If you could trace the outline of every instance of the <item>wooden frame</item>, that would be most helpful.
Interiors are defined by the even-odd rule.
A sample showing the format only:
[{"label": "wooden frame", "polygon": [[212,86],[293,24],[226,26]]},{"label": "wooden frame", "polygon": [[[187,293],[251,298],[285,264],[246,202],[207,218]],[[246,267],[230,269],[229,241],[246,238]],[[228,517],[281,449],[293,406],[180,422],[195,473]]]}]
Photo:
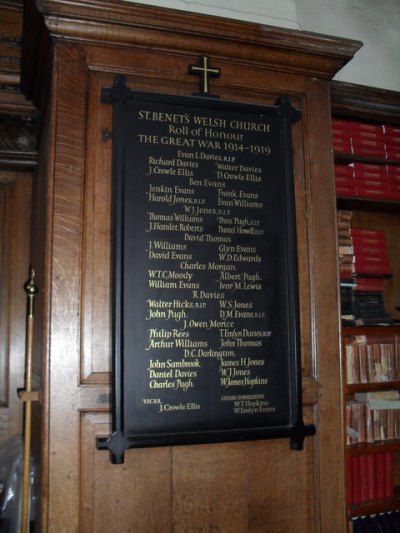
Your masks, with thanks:
[{"label": "wooden frame", "polygon": [[[290,124],[301,117],[285,97],[274,108],[212,99],[132,92],[118,76],[112,89],[103,91],[103,102],[113,102],[113,342],[113,435],[98,441],[98,447],[110,449],[113,462],[122,462],[121,448],[286,437],[290,437],[292,449],[302,449],[304,437],[315,432],[314,426],[305,427],[302,416],[295,218]],[[185,261],[171,259],[171,252],[155,253],[153,248],[161,243],[172,249],[190,251]],[[226,310],[222,303],[234,308],[241,305],[255,310],[247,313]],[[197,171],[180,171],[188,157],[197,160],[191,164]],[[220,278],[215,280],[215,270],[232,274]],[[245,364],[251,357],[258,369]],[[250,255],[234,252],[251,249]],[[153,220],[176,220],[164,224]],[[232,173],[216,171],[229,167]],[[244,377],[231,379],[232,367],[235,375]],[[240,200],[242,196],[260,201]],[[240,342],[231,339],[240,334]],[[174,281],[164,282],[165,275]]]}]

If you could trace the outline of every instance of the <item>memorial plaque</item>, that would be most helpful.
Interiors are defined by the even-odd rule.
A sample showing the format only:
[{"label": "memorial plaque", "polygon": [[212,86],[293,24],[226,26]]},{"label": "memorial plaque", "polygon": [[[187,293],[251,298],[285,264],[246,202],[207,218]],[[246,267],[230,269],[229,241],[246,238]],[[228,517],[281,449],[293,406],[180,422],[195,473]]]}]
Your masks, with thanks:
[{"label": "memorial plaque", "polygon": [[262,438],[290,437],[292,448],[301,449],[304,437],[314,432],[314,427],[303,425],[301,403],[298,301],[294,200],[290,137],[291,123],[300,116],[284,97],[276,107],[266,107],[202,98],[131,92],[120,76],[112,88],[104,90],[103,101],[113,103],[113,228],[112,232],[113,280],[113,432],[110,437],[98,440],[98,447],[109,449],[114,462],[122,461],[125,449],[133,447],[215,442]]}]

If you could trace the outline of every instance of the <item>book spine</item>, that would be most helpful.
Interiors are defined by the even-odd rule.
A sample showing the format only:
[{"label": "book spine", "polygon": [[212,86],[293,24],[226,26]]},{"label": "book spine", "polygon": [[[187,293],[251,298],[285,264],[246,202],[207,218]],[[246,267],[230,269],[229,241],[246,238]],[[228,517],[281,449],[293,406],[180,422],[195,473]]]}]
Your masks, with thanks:
[{"label": "book spine", "polygon": [[394,497],[394,455],[390,452],[385,453],[385,497]]},{"label": "book spine", "polygon": [[386,460],[385,453],[377,453],[376,456],[376,486],[377,498],[384,498],[386,494]]},{"label": "book spine", "polygon": [[353,462],[352,466],[353,474],[352,484],[353,498],[354,503],[359,503],[362,501],[361,494],[361,460],[360,456],[353,456]]},{"label": "book spine", "polygon": [[376,484],[376,458],[375,454],[369,454],[367,463],[368,475],[368,499],[372,500],[376,499],[377,495]]}]

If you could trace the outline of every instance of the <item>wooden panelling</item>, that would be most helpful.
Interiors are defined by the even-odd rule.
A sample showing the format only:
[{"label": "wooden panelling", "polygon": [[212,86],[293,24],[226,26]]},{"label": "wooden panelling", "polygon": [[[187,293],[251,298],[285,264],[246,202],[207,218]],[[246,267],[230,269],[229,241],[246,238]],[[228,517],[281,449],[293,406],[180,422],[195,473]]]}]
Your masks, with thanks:
[{"label": "wooden panelling", "polygon": [[[230,444],[127,451],[125,466],[110,466],[107,452],[95,451],[95,435],[108,434],[107,415],[95,412],[109,406],[109,390],[110,353],[109,349],[110,225],[111,141],[103,139],[103,131],[112,129],[110,106],[100,103],[101,88],[111,85],[115,73],[106,71],[108,65],[86,65],[88,54],[84,47],[64,47],[59,50],[61,96],[69,105],[58,102],[58,149],[55,170],[55,211],[58,215],[54,228],[55,283],[53,287],[53,322],[61,317],[52,341],[52,381],[58,383],[50,399],[53,408],[65,415],[54,420],[50,461],[50,489],[58,495],[51,498],[50,521],[61,529],[69,519],[66,510],[80,508],[81,531],[107,530],[115,519],[123,527],[129,528],[137,524],[130,511],[114,513],[105,502],[106,494],[95,480],[100,476],[104,486],[111,486],[116,492],[115,501],[123,502],[123,492],[128,490],[134,506],[138,500],[157,509],[168,501],[167,509],[155,513],[153,531],[163,528],[167,531],[260,531],[263,523],[277,531],[293,530],[306,531],[310,524],[318,525],[320,518],[312,502],[316,490],[314,468],[318,468],[319,459],[311,439],[301,453],[291,452],[287,441]],[[315,266],[315,235],[323,231],[306,223],[311,218],[321,216],[310,208],[311,179],[318,170],[310,163],[309,152],[317,149],[303,140],[311,132],[317,139],[322,126],[310,120],[307,105],[316,106],[312,89],[309,93],[300,90],[292,99],[303,112],[303,121],[294,128],[297,223],[298,228],[300,292],[304,387],[304,398],[310,405],[318,401],[318,386],[313,374],[316,357],[324,366],[323,355],[317,354],[316,338],[312,329],[313,281]],[[154,75],[139,78],[131,74],[127,82],[136,89],[154,90]],[[270,103],[276,98],[275,90],[269,90],[266,76],[264,85],[260,79],[257,94]],[[171,65],[166,64],[162,83],[158,83],[157,91],[169,91]],[[163,495],[161,499],[148,488],[156,482],[148,462],[154,464]],[[81,420],[81,450],[69,449],[67,444],[78,437],[77,420]],[[328,447],[335,447],[336,458],[329,452],[331,464],[338,464],[337,446],[334,439]],[[82,494],[80,500],[72,488],[79,478]],[[133,484],[128,473],[132,470],[142,481]],[[335,280],[335,266],[331,272],[324,267],[324,276],[330,275]],[[278,512],[283,503],[290,512]],[[81,350],[77,353],[74,348],[80,339]],[[70,136],[72,126],[77,130],[77,135]],[[72,83],[72,70],[79,83]],[[141,478],[141,469],[147,469],[147,475]],[[332,356],[334,345],[325,355]],[[104,61],[115,57],[104,54]],[[223,84],[219,90],[223,95],[226,88]],[[240,66],[236,65],[235,76],[240,72]],[[175,57],[176,63],[187,59]],[[63,486],[60,493],[57,488],[62,481]],[[313,308],[315,314],[325,311]],[[81,378],[77,382],[78,365]],[[69,304],[61,306],[66,297]],[[337,418],[326,425],[337,423]]]},{"label": "wooden panelling", "polygon": [[172,489],[170,481],[172,465],[171,448],[142,449],[131,451],[127,454],[123,465],[111,465],[108,453],[94,450],[93,445],[97,436],[108,434],[110,418],[107,413],[95,412],[82,412],[81,419],[81,495],[81,511],[79,531],[85,532],[108,533],[112,531],[134,532],[143,530],[165,532],[172,531]]},{"label": "wooden panelling", "polygon": [[[289,531],[307,533],[310,524],[314,521],[312,506],[307,505],[313,499],[313,478],[309,475],[307,463],[312,457],[312,441],[306,444],[306,449],[300,454],[289,451],[287,441],[259,441],[261,442],[240,443],[217,446],[197,446],[193,449],[175,448],[173,454],[173,481],[174,531],[216,531],[225,533],[232,532],[257,532],[266,530],[282,533]],[[296,478],[287,475],[291,468],[297,470]],[[287,513],[287,508],[291,508],[291,513]],[[293,514],[298,518],[293,521]]]},{"label": "wooden panelling", "polygon": [[[314,508],[312,504],[314,488],[312,472],[310,468],[313,452],[312,441],[308,441],[305,451],[300,454],[290,452],[286,441],[239,443],[220,445],[189,446],[128,451],[124,465],[110,465],[108,453],[93,451],[93,440],[108,431],[109,415],[101,412],[83,412],[81,416],[81,471],[82,479],[80,531],[94,531],[101,533],[113,530],[124,531],[137,531],[146,524],[147,531],[188,531],[192,532],[217,531],[223,533],[264,531],[265,526],[278,533],[308,533],[308,524],[313,521]],[[296,522],[286,511],[288,505],[296,515]],[[299,476],[288,476],[289,469],[296,470]],[[281,479],[283,483],[270,482]]]}]

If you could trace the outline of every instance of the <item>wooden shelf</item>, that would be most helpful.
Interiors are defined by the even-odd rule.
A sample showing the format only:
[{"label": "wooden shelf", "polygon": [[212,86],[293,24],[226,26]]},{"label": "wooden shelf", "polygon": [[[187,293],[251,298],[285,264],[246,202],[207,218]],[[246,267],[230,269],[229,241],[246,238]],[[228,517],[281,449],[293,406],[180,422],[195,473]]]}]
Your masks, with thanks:
[{"label": "wooden shelf", "polygon": [[[354,210],[373,212],[382,212],[398,214],[400,211],[400,200],[383,199],[375,198],[345,197],[337,196],[337,204],[339,209]],[[334,159],[336,164],[343,164],[347,165],[356,162],[368,164],[373,164],[383,166],[400,166],[400,161],[363,157],[356,154],[335,154]]]},{"label": "wooden shelf", "polygon": [[349,154],[335,153],[334,157],[335,163],[340,164],[349,164],[355,162],[359,162],[369,164],[374,164],[383,166],[388,165],[393,166],[400,166],[400,161],[396,160],[392,160],[380,158],[372,158],[356,155],[358,154]]},{"label": "wooden shelf", "polygon": [[348,456],[356,456],[368,454],[374,454],[392,452],[400,452],[400,439],[393,439],[391,440],[383,441],[379,441],[372,443],[363,443],[348,445],[346,448],[346,452]]},{"label": "wooden shelf", "polygon": [[400,493],[398,493],[392,497],[378,499],[374,500],[370,500],[354,504],[349,505],[349,518],[359,516],[384,512],[392,511],[400,509]]},{"label": "wooden shelf", "polygon": [[388,334],[400,334],[400,327],[399,323],[394,325],[370,326],[346,326],[342,328],[342,336],[347,337],[359,335],[365,335],[378,336]]},{"label": "wooden shelf", "polygon": [[346,210],[361,211],[374,212],[379,213],[383,213],[398,214],[400,210],[400,201],[382,200],[370,199],[350,197],[337,197],[337,203],[338,209]]},{"label": "wooden shelf", "polygon": [[351,395],[355,393],[362,392],[370,392],[384,390],[396,390],[400,389],[400,381],[387,381],[385,382],[359,383],[351,384],[346,384],[346,395]]}]

